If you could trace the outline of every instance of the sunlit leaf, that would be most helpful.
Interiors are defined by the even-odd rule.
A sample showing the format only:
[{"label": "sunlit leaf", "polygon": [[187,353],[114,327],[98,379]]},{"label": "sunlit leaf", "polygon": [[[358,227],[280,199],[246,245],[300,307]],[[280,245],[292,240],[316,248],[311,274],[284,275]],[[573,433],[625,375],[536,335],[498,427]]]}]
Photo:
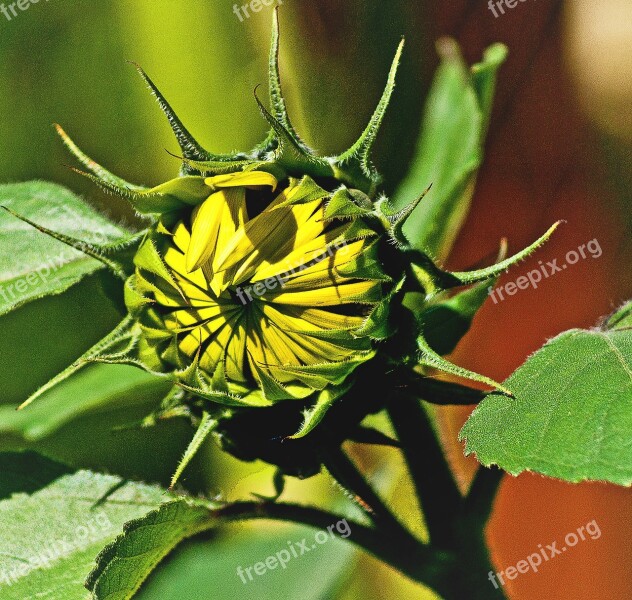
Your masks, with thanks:
[{"label": "sunlit leaf", "polygon": [[[63,292],[89,274],[103,267],[98,261],[42,233],[3,209],[0,213],[0,315],[38,298]],[[81,240],[101,244],[115,243],[130,237],[130,232],[106,219],[73,193],[53,183],[34,182],[0,185],[0,206],[4,206],[18,214],[59,233]]]},{"label": "sunlit leaf", "polygon": [[573,482],[585,480],[602,480],[624,485],[632,485],[632,304],[628,304],[598,328],[587,330],[570,330],[556,337],[528,359],[504,384],[517,396],[513,399],[495,394],[488,396],[473,413],[461,432],[467,454],[474,453],[485,466],[495,464],[513,474],[528,470]]},{"label": "sunlit leaf", "polygon": [[164,491],[157,487],[123,481],[119,477],[97,474],[87,471],[73,471],[31,453],[1,453],[0,458],[0,524],[3,533],[0,539],[0,596],[5,600],[23,600],[27,598],[45,598],[49,600],[85,600],[87,595],[84,582],[93,565],[95,557],[103,546],[113,540],[126,522],[147,513],[165,500]]}]

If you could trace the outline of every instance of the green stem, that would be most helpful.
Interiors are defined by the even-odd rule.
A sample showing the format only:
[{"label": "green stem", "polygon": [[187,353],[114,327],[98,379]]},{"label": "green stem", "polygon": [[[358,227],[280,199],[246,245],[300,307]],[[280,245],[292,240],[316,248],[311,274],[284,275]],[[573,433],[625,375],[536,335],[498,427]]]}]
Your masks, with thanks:
[{"label": "green stem", "polygon": [[[435,590],[446,600],[500,600],[505,598],[502,588],[496,589],[488,578],[489,571],[493,571],[485,544],[479,510],[464,511],[455,520],[461,535],[461,545],[458,552],[445,552],[421,543],[410,536],[405,540],[392,535],[392,531],[386,531],[347,519],[351,533],[348,540],[413,580]],[[243,520],[265,519],[297,523],[324,530],[339,521],[344,517],[313,507],[287,503],[265,502],[237,502],[213,511],[213,524],[217,525],[217,519],[227,522]],[[472,507],[483,506],[483,488],[490,489],[490,477],[483,475],[473,487],[472,491],[481,490],[480,502],[473,503]]]},{"label": "green stem", "polygon": [[485,540],[485,527],[490,516],[495,496],[502,477],[502,471],[481,468],[477,474],[466,498],[462,498],[427,414],[419,400],[408,395],[400,394],[393,396],[387,408],[388,413],[398,438],[416,490],[433,546],[449,551],[452,559],[447,567],[436,572],[428,584],[446,600],[498,600],[506,598],[501,586],[495,587],[489,577],[489,572],[495,572]]},{"label": "green stem", "polygon": [[[414,537],[396,518],[341,448],[330,451],[323,458],[324,464],[335,479],[356,497],[374,522],[374,527],[347,519],[351,533],[348,540],[413,580],[435,590],[446,600],[500,600],[505,598],[502,587],[496,588],[488,576],[494,571],[485,542],[484,530],[502,474],[499,470],[480,469],[465,499],[461,498],[429,420],[419,402],[407,395],[392,398],[388,411],[398,436],[425,514],[432,545],[425,545]],[[293,522],[325,530],[345,517],[314,507],[275,502],[238,502],[213,510],[213,522],[264,519]]]},{"label": "green stem", "polygon": [[462,551],[459,555],[459,562],[463,565],[464,575],[463,580],[472,591],[472,598],[505,598],[501,585],[491,574],[495,571],[485,539],[485,528],[490,518],[495,498],[504,474],[500,469],[495,468],[491,469],[480,467],[465,499],[462,512],[456,519],[456,526],[460,534],[460,539],[462,543]]},{"label": "green stem", "polygon": [[490,518],[495,498],[505,473],[496,467],[488,468],[480,467],[477,472],[469,491],[465,499],[465,509],[470,518],[475,518],[482,522],[486,523]]},{"label": "green stem", "polygon": [[454,531],[454,519],[461,507],[462,499],[444,455],[428,417],[419,400],[408,395],[398,394],[392,396],[387,408],[390,419],[400,442],[426,523],[432,544],[445,549],[454,549],[460,547]]},{"label": "green stem", "polygon": [[355,465],[341,448],[328,451],[323,457],[323,463],[334,479],[345,489],[353,495],[356,502],[370,517],[378,528],[393,537],[404,541],[407,545],[412,546],[419,543],[397,519],[378,495],[367,482]]},{"label": "green stem", "polygon": [[462,546],[459,551],[454,557],[451,567],[438,573],[430,585],[445,600],[502,600],[506,598],[502,586],[496,581],[495,585],[488,574],[496,571],[491,561],[483,533],[479,531],[467,531],[463,530],[461,540]]}]

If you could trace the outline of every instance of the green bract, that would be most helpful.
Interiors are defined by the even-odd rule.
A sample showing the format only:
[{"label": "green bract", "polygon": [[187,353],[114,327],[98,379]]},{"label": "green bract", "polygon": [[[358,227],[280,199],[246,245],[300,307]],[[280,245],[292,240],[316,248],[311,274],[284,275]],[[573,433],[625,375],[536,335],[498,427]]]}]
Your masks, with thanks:
[{"label": "green bract", "polygon": [[[379,193],[380,177],[372,163],[370,153],[395,86],[395,77],[403,46],[399,46],[381,100],[364,132],[350,149],[335,157],[319,157],[299,138],[288,116],[280,85],[278,63],[278,23],[275,16],[269,73],[270,111],[256,97],[261,113],[272,129],[264,142],[249,152],[221,156],[208,152],[192,137],[146,74],[138,69],[166,115],[182,150],[180,176],[152,188],[128,184],[91,160],[58,128],[67,146],[89,172],[82,173],[107,190],[125,197],[152,225],[119,245],[91,245],[33,224],[41,230],[101,261],[123,280],[128,314],[114,331],[26,402],[30,401],[89,362],[131,364],[173,382],[173,390],[164,401],[158,416],[186,415],[200,425],[176,478],[208,434],[244,410],[274,411],[289,404],[302,418],[302,425],[289,418],[281,437],[299,439],[313,431],[339,397],[347,395],[352,403],[354,378],[361,371],[366,388],[377,382],[395,367],[419,378],[420,369],[436,368],[506,390],[491,380],[452,365],[440,356],[439,346],[424,334],[446,290],[479,282],[490,285],[494,277],[529,254],[551,234],[552,229],[527,249],[493,266],[473,272],[447,273],[403,234],[404,225],[424,195],[402,208]],[[402,301],[410,292],[423,296],[421,308]],[[370,359],[377,362],[373,372],[359,368]],[[279,438],[277,430],[263,433],[264,440]],[[262,428],[267,423],[272,412],[261,418]]]}]

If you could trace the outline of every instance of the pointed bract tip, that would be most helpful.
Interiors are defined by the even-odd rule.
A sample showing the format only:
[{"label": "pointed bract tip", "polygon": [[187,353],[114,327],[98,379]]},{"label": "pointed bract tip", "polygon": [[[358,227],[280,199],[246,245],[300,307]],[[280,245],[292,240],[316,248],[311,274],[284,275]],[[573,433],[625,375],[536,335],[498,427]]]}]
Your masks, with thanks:
[{"label": "pointed bract tip", "polygon": [[499,244],[499,249],[498,256],[496,262],[500,262],[506,258],[508,251],[508,238],[506,237],[502,237]]},{"label": "pointed bract tip", "polygon": [[454,38],[445,36],[438,39],[436,43],[436,48],[437,52],[442,59],[461,59],[461,52],[458,44]]},{"label": "pointed bract tip", "polygon": [[543,234],[539,241],[540,243],[544,243],[544,241],[547,241],[558,228],[561,225],[567,223],[567,221],[563,220],[558,220]]},{"label": "pointed bract tip", "polygon": [[371,162],[371,152],[383,121],[396,85],[396,78],[404,46],[405,41],[403,37],[399,44],[390,68],[386,85],[379,102],[367,126],[357,141],[345,152],[335,158],[338,164],[354,161],[358,163],[365,176],[374,183],[379,181],[379,175]]}]

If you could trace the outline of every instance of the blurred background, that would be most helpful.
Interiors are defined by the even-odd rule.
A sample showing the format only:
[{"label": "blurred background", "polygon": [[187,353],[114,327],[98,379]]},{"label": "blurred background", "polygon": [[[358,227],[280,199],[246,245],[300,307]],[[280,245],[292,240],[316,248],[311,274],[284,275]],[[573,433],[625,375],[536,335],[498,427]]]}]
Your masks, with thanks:
[{"label": "blurred background", "polygon": [[[453,0],[449,3],[365,0],[283,0],[281,69],[295,124],[310,144],[324,153],[342,150],[355,141],[378,101],[396,45],[403,34],[408,42],[395,96],[377,151],[377,162],[391,191],[404,175],[415,147],[425,97],[437,60],[433,42],[443,34],[457,38],[469,63],[479,60],[485,47],[498,40],[508,45],[511,54],[501,73],[482,170],[469,219],[449,261],[449,267],[464,268],[493,255],[501,236],[509,237],[511,250],[523,247],[559,218],[569,223],[531,260],[511,271],[508,281],[533,268],[533,260],[551,260],[596,238],[604,254],[583,261],[547,282],[498,304],[488,303],[451,359],[501,381],[549,338],[570,327],[588,327],[632,295],[632,168],[632,5],[629,0],[525,0],[496,17],[481,0]],[[51,125],[58,121],[89,155],[129,181],[155,185],[175,175],[179,162],[167,153],[178,150],[167,123],[128,60],[140,62],[203,146],[218,152],[249,148],[262,139],[266,129],[252,96],[255,85],[265,83],[271,7],[238,18],[232,0],[114,0],[104,3],[52,0],[0,18],[0,183],[39,179],[58,181],[79,193],[116,219],[132,219],[124,202],[103,194],[64,166],[71,163]],[[192,432],[183,422],[166,423],[152,430],[112,432],[112,427],[143,416],[162,390],[140,394],[131,408],[118,406],[63,420],[53,431],[25,434],[2,427],[2,416],[112,327],[118,317],[105,301],[88,313],[82,308],[100,286],[97,274],[42,310],[35,302],[2,319],[0,353],[0,448],[33,447],[78,466],[92,467],[166,483]],[[632,494],[626,489],[595,483],[571,485],[529,474],[503,482],[488,533],[498,571],[595,519],[603,535],[508,584],[512,600],[632,598]],[[432,598],[431,594],[344,543],[332,542],[282,573],[278,570],[244,587],[234,572],[307,535],[301,528],[261,524],[231,529],[184,545],[149,582],[141,597],[179,600],[298,597],[303,599]],[[270,471],[260,464],[245,465],[221,455],[210,444],[187,474],[186,486],[232,499],[272,491]],[[354,455],[404,515],[413,510],[414,501],[394,451],[353,448]],[[467,487],[477,462],[465,459],[456,435],[468,411],[451,407],[438,412],[443,441],[460,484]],[[323,502],[350,511],[341,492],[322,476],[289,485],[288,498],[320,497]],[[16,360],[29,361],[31,373],[12,384]]]}]

